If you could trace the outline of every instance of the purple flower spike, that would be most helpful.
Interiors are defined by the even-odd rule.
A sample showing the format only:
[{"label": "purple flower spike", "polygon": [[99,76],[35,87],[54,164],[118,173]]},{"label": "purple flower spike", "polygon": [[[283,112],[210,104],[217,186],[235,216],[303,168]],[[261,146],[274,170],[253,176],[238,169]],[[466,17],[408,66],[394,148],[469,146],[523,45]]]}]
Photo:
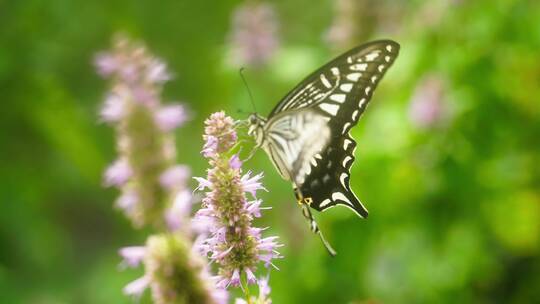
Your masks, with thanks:
[{"label": "purple flower spike", "polygon": [[442,78],[438,75],[429,75],[423,79],[417,87],[410,102],[409,111],[409,118],[414,125],[419,128],[428,128],[439,125],[445,120],[448,113],[446,106],[446,100],[444,83]]},{"label": "purple flower spike", "polygon": [[[201,211],[196,222],[190,218],[191,208],[194,201],[193,193],[187,184],[190,174],[189,166],[176,164],[177,152],[173,130],[183,124],[188,118],[186,108],[178,104],[163,105],[161,98],[163,85],[172,78],[164,61],[151,54],[142,43],[133,42],[122,36],[115,40],[111,50],[97,55],[95,64],[99,74],[110,81],[110,89],[100,111],[101,120],[111,125],[116,130],[118,159],[104,173],[104,185],[117,187],[121,194],[115,205],[124,212],[136,228],[152,225],[159,232],[148,237],[145,246],[126,247],[119,250],[123,268],[144,266],[144,276],[128,284],[122,292],[139,299],[146,289],[150,289],[152,302],[158,304],[181,303],[227,304],[228,300],[227,290],[216,288],[217,281],[210,276],[207,260],[198,253],[215,254],[216,260],[226,260],[234,247],[227,251],[216,252],[213,247],[225,240],[225,231],[219,230],[214,239],[205,241],[209,228],[213,231],[219,228],[211,204]],[[214,137],[216,145],[208,145],[209,156],[227,149]],[[223,114],[222,122],[216,126],[216,133],[230,123]],[[212,181],[200,179],[200,188],[213,187]],[[232,280],[219,277],[227,286]],[[202,232],[194,242],[194,232]],[[240,272],[233,281],[240,281]],[[229,137],[232,143],[236,137]]]},{"label": "purple flower spike", "polygon": [[280,43],[278,36],[278,22],[275,11],[271,5],[267,3],[249,3],[249,2],[237,8],[233,16],[231,37],[232,61],[236,64],[243,65],[260,66],[268,62],[278,49]]},{"label": "purple flower spike", "polygon": [[126,247],[120,250],[120,254],[124,259],[124,263],[133,266],[143,263],[145,273],[142,277],[128,284],[124,289],[124,293],[139,299],[147,287],[151,290],[152,302],[158,304],[179,303],[173,299],[191,299],[190,303],[219,304],[227,304],[228,293],[222,288],[217,288],[216,280],[210,276],[209,269],[200,256],[195,256],[191,248],[191,241],[178,234],[165,233],[150,236],[147,240],[145,246]]},{"label": "purple flower spike", "polygon": [[106,170],[104,180],[105,186],[115,186],[123,193],[116,203],[137,228],[147,225],[158,227],[165,227],[171,219],[169,215],[164,214],[170,210],[177,193],[187,189],[186,183],[189,172],[187,166],[179,166],[175,164],[177,153],[172,131],[183,123],[187,118],[185,108],[180,104],[163,105],[160,97],[164,83],[172,78],[166,65],[162,60],[152,55],[142,43],[134,42],[120,36],[116,38],[110,51],[98,53],[95,60],[95,65],[99,74],[110,81],[110,89],[100,111],[101,120],[112,125],[116,130],[119,159]]},{"label": "purple flower spike", "polygon": [[241,286],[244,273],[248,284],[255,284],[258,280],[256,275],[257,267],[261,262],[268,268],[272,264],[273,259],[281,258],[280,254],[275,250],[281,246],[277,241],[277,237],[261,237],[262,229],[251,226],[253,219],[261,216],[261,200],[247,201],[247,192],[254,198],[258,190],[266,190],[262,185],[261,181],[263,174],[252,175],[250,171],[242,176],[242,162],[237,154],[230,157],[230,150],[238,142],[233,120],[222,112],[212,114],[208,120],[207,118],[204,138],[206,142],[203,149],[203,155],[208,158],[211,167],[206,178],[195,178],[199,183],[198,190],[206,190],[201,209],[196,214],[194,221],[194,226],[201,226],[206,223],[207,238],[199,243],[199,249],[204,253],[208,254],[209,259],[219,267],[218,287]]}]

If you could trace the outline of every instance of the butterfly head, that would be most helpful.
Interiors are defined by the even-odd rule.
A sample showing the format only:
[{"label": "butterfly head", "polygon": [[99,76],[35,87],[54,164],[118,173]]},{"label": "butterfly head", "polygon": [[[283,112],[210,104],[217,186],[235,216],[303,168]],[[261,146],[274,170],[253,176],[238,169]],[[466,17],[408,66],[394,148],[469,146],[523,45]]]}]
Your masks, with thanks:
[{"label": "butterfly head", "polygon": [[260,116],[256,113],[253,113],[249,116],[248,121],[249,127],[248,131],[248,135],[253,136],[254,136],[255,140],[259,146],[262,142],[264,135],[264,127],[266,120],[266,119]]}]

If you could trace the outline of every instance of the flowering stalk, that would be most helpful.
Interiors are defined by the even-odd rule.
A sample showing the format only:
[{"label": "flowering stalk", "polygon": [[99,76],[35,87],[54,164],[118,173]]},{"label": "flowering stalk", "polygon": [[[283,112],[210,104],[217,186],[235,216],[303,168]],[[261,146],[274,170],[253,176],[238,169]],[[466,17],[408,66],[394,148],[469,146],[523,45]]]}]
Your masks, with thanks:
[{"label": "flowering stalk", "polygon": [[[179,193],[182,205],[188,205],[192,202],[185,184],[189,175],[189,167],[174,164],[176,156],[174,140],[171,132],[185,121],[187,117],[184,107],[178,104],[163,106],[160,99],[163,84],[168,81],[171,77],[164,62],[148,53],[144,45],[131,42],[125,38],[121,37],[115,40],[112,50],[98,54],[95,63],[100,75],[111,81],[111,88],[101,110],[101,119],[115,127],[117,135],[117,149],[120,157],[105,172],[105,185],[118,187],[122,193],[116,203],[137,228],[149,224],[161,228],[165,226],[164,211],[169,208],[174,212],[182,208],[173,206],[173,202],[178,200]],[[174,228],[178,228],[178,220],[167,223]]]},{"label": "flowering stalk", "polygon": [[186,113],[181,105],[162,106],[159,98],[163,84],[171,77],[162,61],[150,55],[143,45],[133,43],[123,38],[118,38],[110,52],[102,53],[97,56],[96,65],[100,74],[112,82],[111,90],[101,111],[101,116],[103,120],[115,126],[117,132],[119,159],[108,168],[105,174],[105,185],[119,187],[123,193],[116,203],[126,214],[137,228],[150,223],[159,230],[166,232],[148,237],[145,246],[127,247],[119,250],[126,266],[135,267],[142,263],[145,269],[145,275],[127,285],[124,289],[125,294],[140,297],[146,288],[150,287],[154,302],[160,304],[210,303],[227,303],[227,294],[225,290],[215,288],[215,283],[209,274],[204,258],[194,251],[191,239],[192,231],[189,218],[192,200],[192,194],[186,184],[190,173],[189,167],[175,164],[176,152],[172,131],[186,121]]},{"label": "flowering stalk", "polygon": [[372,36],[373,32],[378,32],[389,33],[395,32],[399,29],[396,25],[401,25],[400,18],[407,2],[383,1],[377,1],[377,5],[369,1],[347,0],[336,0],[332,2],[334,9],[334,16],[333,21],[330,27],[326,32],[324,37],[326,41],[332,49],[342,51],[352,47]]},{"label": "flowering stalk", "polygon": [[[195,224],[208,230],[209,236],[199,244],[200,250],[219,266],[217,287],[226,288],[230,285],[235,286],[241,286],[249,302],[251,298],[246,285],[264,282],[264,279],[259,279],[255,274],[258,264],[262,261],[267,268],[272,265],[272,260],[282,256],[275,250],[282,245],[277,243],[277,237],[262,237],[262,229],[251,226],[253,219],[261,216],[261,200],[256,199],[256,191],[264,189],[261,183],[262,174],[252,176],[250,172],[242,175],[242,163],[237,155],[230,156],[231,151],[237,142],[237,135],[234,129],[234,121],[222,112],[212,114],[205,122],[205,143],[202,153],[209,161],[210,167],[206,178],[196,178],[199,182],[199,190],[208,189],[202,201],[202,208],[196,213]],[[253,200],[247,200],[246,192],[250,194]]]},{"label": "flowering stalk", "polygon": [[448,117],[449,112],[446,103],[446,95],[444,82],[440,75],[435,74],[424,77],[416,88],[409,104],[409,119],[415,127],[422,129],[428,129],[442,124]]},{"label": "flowering stalk", "polygon": [[230,41],[232,53],[232,59],[235,64],[239,65],[260,66],[266,63],[276,51],[279,45],[278,30],[278,23],[274,9],[270,4],[253,2],[248,2],[237,8],[233,15],[231,37]]},{"label": "flowering stalk", "polygon": [[191,242],[179,234],[161,234],[149,237],[145,247],[130,247],[124,248],[119,252],[124,258],[124,262],[127,266],[135,267],[143,262],[146,274],[124,287],[124,292],[135,297],[140,297],[146,288],[151,287],[153,302],[158,304],[219,303],[227,303],[228,296],[226,290],[215,288],[215,283],[208,273],[203,259],[195,252],[191,251]]},{"label": "flowering stalk", "polygon": [[335,18],[325,37],[329,44],[338,48],[348,48],[358,35],[358,33],[361,28],[358,23],[357,19],[360,14],[358,14],[358,8],[359,4],[353,0],[337,0],[333,2],[335,7]]}]

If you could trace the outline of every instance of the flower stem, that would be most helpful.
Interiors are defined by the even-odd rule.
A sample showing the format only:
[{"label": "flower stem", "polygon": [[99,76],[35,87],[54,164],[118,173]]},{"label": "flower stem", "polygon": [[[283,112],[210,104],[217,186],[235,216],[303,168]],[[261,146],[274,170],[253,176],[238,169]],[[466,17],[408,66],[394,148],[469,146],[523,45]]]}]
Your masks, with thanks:
[{"label": "flower stem", "polygon": [[242,289],[246,298],[248,304],[252,304],[252,303],[249,290],[249,285],[247,281],[247,275],[242,275],[241,278],[241,283]]}]

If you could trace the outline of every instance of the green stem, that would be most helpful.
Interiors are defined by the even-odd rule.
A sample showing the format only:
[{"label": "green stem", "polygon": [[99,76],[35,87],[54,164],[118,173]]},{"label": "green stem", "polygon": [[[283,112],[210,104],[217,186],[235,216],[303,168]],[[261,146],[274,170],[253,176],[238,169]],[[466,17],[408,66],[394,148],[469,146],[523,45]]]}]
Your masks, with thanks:
[{"label": "green stem", "polygon": [[247,279],[247,275],[241,275],[241,282],[242,289],[246,298],[248,304],[252,304],[252,303],[249,290]]}]

